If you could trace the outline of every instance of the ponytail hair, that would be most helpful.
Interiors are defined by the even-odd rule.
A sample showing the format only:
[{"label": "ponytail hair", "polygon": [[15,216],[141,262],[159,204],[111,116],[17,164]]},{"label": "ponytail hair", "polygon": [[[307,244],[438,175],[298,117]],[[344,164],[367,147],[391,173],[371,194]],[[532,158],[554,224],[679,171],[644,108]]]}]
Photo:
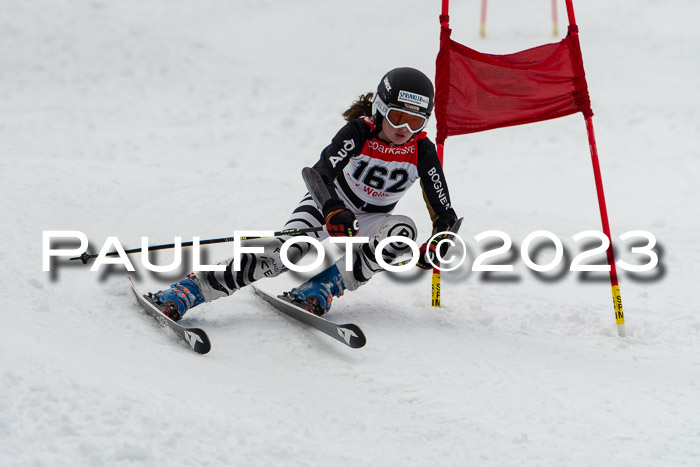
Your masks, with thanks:
[{"label": "ponytail hair", "polygon": [[361,95],[352,104],[342,115],[347,122],[362,117],[372,117],[372,101],[374,97],[374,93],[370,92],[369,93]]}]

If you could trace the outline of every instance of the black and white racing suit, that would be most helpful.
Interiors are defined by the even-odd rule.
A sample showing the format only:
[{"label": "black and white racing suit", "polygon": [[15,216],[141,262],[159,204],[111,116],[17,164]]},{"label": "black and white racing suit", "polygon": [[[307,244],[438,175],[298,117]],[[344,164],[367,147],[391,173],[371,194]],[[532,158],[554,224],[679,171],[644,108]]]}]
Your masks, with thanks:
[{"label": "black and white racing suit", "polygon": [[[433,225],[433,233],[448,230],[457,219],[451,204],[445,177],[434,145],[423,131],[403,145],[391,145],[378,138],[379,132],[371,118],[360,118],[349,122],[338,132],[322,153],[314,167],[321,175],[331,194],[341,200],[357,217],[359,224],[359,236],[369,237],[370,242],[353,246],[353,263],[349,268],[344,257],[338,260],[338,267],[347,290],[354,290],[382,269],[375,258],[375,246],[387,236],[403,236],[415,241],[417,236],[415,224],[409,217],[393,214],[396,204],[417,179],[420,183]],[[280,259],[280,247],[290,237],[281,237],[268,240],[264,253],[242,254],[240,271],[233,271],[233,258],[222,261],[226,266],[226,271],[197,273],[206,301],[227,295],[264,277],[274,277],[287,270]],[[285,230],[324,226],[325,221],[320,209],[307,192],[284,225]],[[387,262],[408,251],[408,244],[395,242],[388,245],[382,251],[383,259]],[[295,263],[311,249],[309,243],[298,243],[289,247],[288,258]],[[309,234],[321,241],[329,236],[325,231]]]}]

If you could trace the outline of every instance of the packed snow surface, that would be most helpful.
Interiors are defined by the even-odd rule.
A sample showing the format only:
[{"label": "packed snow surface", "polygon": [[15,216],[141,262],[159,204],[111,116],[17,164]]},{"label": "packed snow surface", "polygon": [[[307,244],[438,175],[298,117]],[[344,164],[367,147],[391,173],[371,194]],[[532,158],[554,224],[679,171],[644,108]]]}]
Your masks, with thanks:
[{"label": "packed snow surface", "polygon": [[[146,236],[151,244],[231,236],[234,230],[278,229],[305,192],[300,169],[311,164],[343,123],[340,113],[361,93],[373,90],[384,72],[397,66],[414,66],[433,76],[438,43],[440,3],[415,0],[375,2],[182,0],[123,1],[4,0],[0,17],[0,169],[2,338],[0,342],[0,466],[236,465],[255,466],[375,465],[700,466],[700,336],[698,179],[700,4],[694,0],[575,1],[612,232],[618,258],[640,265],[648,261],[618,236],[640,229],[656,236],[659,265],[647,273],[619,272],[628,338],[618,338],[607,274],[568,272],[568,264],[584,247],[571,239],[577,232],[602,229],[582,115],[448,139],[444,167],[469,253],[465,266],[442,277],[443,308],[430,307],[430,273],[381,274],[361,289],[336,300],[328,319],[361,325],[369,341],[356,351],[281,315],[246,290],[194,309],[182,323],[206,329],[214,345],[210,354],[198,356],[140,312],[125,278],[131,275],[142,290],[160,290],[189,272],[191,255],[176,272],[151,274],[134,254],[134,273],[116,264],[91,273],[90,266],[55,259],[50,273],[42,271],[42,232],[64,230],[84,232],[96,253],[110,236],[132,249]],[[489,1],[487,39],[478,38],[479,1],[451,2],[452,39],[487,53],[510,53],[556,40],[552,35],[550,2]],[[536,275],[519,255],[525,236],[548,229],[562,240],[566,252],[560,268]],[[487,248],[473,236],[496,229],[512,237],[513,248],[494,260],[515,265],[512,274],[471,272],[474,257]],[[404,198],[396,211],[414,218],[424,239],[432,228],[417,185]],[[258,284],[270,293],[288,290],[309,275],[287,274]],[[203,248],[203,261],[215,262],[231,255],[231,244]],[[542,247],[535,260],[543,265],[553,257],[553,248]],[[168,265],[173,253],[161,253],[150,259]],[[560,31],[565,31],[565,7],[559,2]]]}]

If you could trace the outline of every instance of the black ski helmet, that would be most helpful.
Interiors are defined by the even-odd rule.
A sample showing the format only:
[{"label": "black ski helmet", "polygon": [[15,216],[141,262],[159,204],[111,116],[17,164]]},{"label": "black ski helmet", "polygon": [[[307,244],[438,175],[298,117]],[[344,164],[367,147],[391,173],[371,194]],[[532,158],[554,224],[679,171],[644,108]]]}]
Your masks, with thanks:
[{"label": "black ski helmet", "polygon": [[408,67],[392,69],[383,76],[378,86],[373,102],[372,113],[375,124],[380,128],[384,116],[389,108],[404,109],[415,113],[419,113],[429,118],[432,112],[434,104],[434,89],[431,80],[423,73],[416,69]]}]

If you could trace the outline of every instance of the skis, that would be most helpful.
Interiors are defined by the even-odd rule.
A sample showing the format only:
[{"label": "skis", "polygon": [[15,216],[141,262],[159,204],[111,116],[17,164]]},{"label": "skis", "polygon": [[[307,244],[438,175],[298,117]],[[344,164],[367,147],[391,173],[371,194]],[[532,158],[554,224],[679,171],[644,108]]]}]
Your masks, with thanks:
[{"label": "skis", "polygon": [[366,337],[360,328],[354,324],[336,324],[328,320],[303,309],[289,301],[281,297],[273,296],[253,286],[252,287],[257,295],[270,304],[278,311],[287,315],[322,332],[335,339],[352,348],[362,348],[366,343]]},{"label": "skis", "polygon": [[201,354],[207,354],[211,349],[211,344],[207,335],[202,329],[196,328],[187,328],[182,326],[165,315],[148,301],[143,296],[136,288],[130,277],[128,279],[137,300],[146,313],[155,319],[161,326],[170,328],[179,337],[194,351]]},{"label": "skis", "polygon": [[[364,334],[358,326],[353,324],[345,324],[339,325],[305,310],[282,298],[276,297],[253,287],[256,294],[269,303],[278,311],[287,315],[322,332],[352,348],[362,348],[367,342]],[[193,350],[198,353],[205,354],[211,350],[211,344],[207,335],[204,330],[197,328],[185,328],[165,315],[142,296],[129,277],[129,282],[139,304],[147,314],[154,318],[161,326],[169,328]]]}]

